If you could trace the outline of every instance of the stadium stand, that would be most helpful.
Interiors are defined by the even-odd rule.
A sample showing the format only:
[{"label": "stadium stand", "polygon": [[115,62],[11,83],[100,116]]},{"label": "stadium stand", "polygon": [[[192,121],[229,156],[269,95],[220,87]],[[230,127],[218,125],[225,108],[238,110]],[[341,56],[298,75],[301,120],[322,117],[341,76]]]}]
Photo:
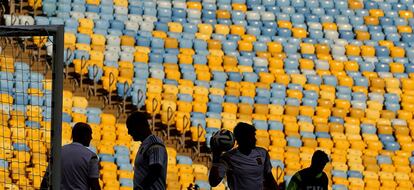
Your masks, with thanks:
[{"label": "stadium stand", "polygon": [[[180,134],[191,133],[191,141],[204,143],[208,146],[209,139],[214,132],[222,128],[231,130],[240,121],[253,123],[257,129],[258,145],[268,149],[279,182],[288,182],[294,172],[309,165],[311,156],[315,149],[321,149],[330,154],[331,162],[326,169],[332,189],[412,189],[414,180],[413,101],[414,80],[413,19],[413,0],[386,0],[382,1],[364,0],[223,0],[183,1],[153,0],[43,0],[41,4],[43,15],[34,17],[26,16],[13,17],[5,15],[6,24],[34,23],[39,25],[65,24],[66,64],[80,76],[81,85],[84,78],[91,80],[92,84],[83,84],[92,88],[95,96],[102,89],[109,102],[116,96],[151,114],[160,115],[163,124],[172,125]],[[125,126],[117,123],[114,115],[107,115],[98,108],[89,108],[85,97],[76,97],[65,91],[64,142],[70,142],[70,122],[86,121],[94,126],[94,141],[101,143],[96,149],[101,158],[102,178],[105,189],[130,188],[131,169],[135,152],[139,145],[132,143],[125,133]],[[207,166],[192,164],[191,158],[179,156],[176,149],[170,148],[169,155],[168,189],[182,189],[189,184],[195,182],[205,189],[209,188],[206,180]],[[10,96],[2,96],[2,101],[14,103],[18,100],[10,101]],[[7,159],[2,159],[0,166],[9,168]],[[6,73],[0,77],[13,76]],[[277,165],[284,170],[277,170]]]}]

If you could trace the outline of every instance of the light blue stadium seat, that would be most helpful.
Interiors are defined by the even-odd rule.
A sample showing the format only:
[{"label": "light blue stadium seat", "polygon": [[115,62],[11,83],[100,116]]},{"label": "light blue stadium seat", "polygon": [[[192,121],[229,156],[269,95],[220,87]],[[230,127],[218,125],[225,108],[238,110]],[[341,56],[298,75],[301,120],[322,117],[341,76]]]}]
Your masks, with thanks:
[{"label": "light blue stadium seat", "polygon": [[28,152],[30,151],[30,148],[28,147],[29,146],[23,143],[13,143],[13,149],[17,151],[21,151]]},{"label": "light blue stadium seat", "polygon": [[[132,189],[133,185],[133,180],[131,179],[121,178],[120,180],[119,178],[120,186],[123,187],[131,187]],[[132,169],[132,166],[131,167]]]},{"label": "light blue stadium seat", "polygon": [[191,158],[187,156],[177,155],[177,164],[181,164],[192,165],[193,162]]},{"label": "light blue stadium seat", "polygon": [[258,75],[256,73],[252,72],[246,72],[244,73],[243,74],[243,80],[249,82],[257,82],[258,80]]},{"label": "light blue stadium seat", "polygon": [[302,142],[299,138],[295,137],[292,137],[288,136],[290,137],[286,137],[287,145],[293,147],[300,148],[302,146]]}]

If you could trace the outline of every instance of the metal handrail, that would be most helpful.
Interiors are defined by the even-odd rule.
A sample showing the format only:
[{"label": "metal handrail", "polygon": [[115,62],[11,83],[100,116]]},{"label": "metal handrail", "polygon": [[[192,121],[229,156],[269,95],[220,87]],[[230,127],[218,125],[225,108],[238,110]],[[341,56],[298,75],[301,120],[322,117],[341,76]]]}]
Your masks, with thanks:
[{"label": "metal handrail", "polygon": [[171,139],[170,138],[170,131],[171,121],[173,117],[174,112],[172,108],[169,106],[167,109],[167,140]]},{"label": "metal handrail", "polygon": [[34,0],[34,7],[33,5],[34,13],[33,11],[34,16],[37,16],[37,10],[38,6],[37,8],[37,2],[42,1],[40,0]]},{"label": "metal handrail", "polygon": [[83,70],[85,69],[87,61],[86,63],[86,57],[83,55],[81,58],[81,62],[80,77],[80,89],[83,90]]},{"label": "metal handrail", "polygon": [[155,123],[156,111],[158,107],[158,103],[159,104],[157,99],[155,98],[153,98],[152,101],[152,131],[155,131]]},{"label": "metal handrail", "polygon": [[95,97],[97,94],[97,82],[96,80],[99,73],[99,67],[97,65],[93,65],[93,93]]},{"label": "metal handrail", "polygon": [[109,78],[109,82],[108,80],[109,84],[108,91],[109,92],[108,95],[108,104],[111,105],[112,105],[112,88],[111,88],[112,86],[115,82],[115,77],[113,73],[111,72],[110,71]]},{"label": "metal handrail", "polygon": [[200,134],[200,128],[202,128],[202,126],[200,122],[197,126],[197,141],[196,154],[199,155],[201,154],[201,149],[200,136],[201,138],[203,134],[203,130],[202,129]]},{"label": "metal handrail", "polygon": [[144,94],[142,90],[140,89],[138,89],[137,94],[137,102],[138,100],[137,105],[137,110],[140,111],[140,104],[143,100],[144,98]]},{"label": "metal handrail", "polygon": [[67,62],[69,62],[73,54],[73,53],[72,49],[68,48],[66,50],[67,54],[66,52],[66,58],[64,63],[65,65],[65,79],[67,79],[69,70],[69,65],[68,67],[69,63]]},{"label": "metal handrail", "polygon": [[129,83],[127,81],[125,82],[124,83],[123,95],[123,99],[122,106],[123,104],[122,110],[122,114],[125,114],[126,108],[126,98],[128,97],[127,94],[128,90],[129,92],[130,87]]},{"label": "metal handrail", "polygon": [[185,115],[184,114],[183,121],[183,125],[184,125],[182,134],[181,143],[183,149],[185,149],[185,136],[187,129],[191,128],[190,127],[190,123],[189,118]]}]

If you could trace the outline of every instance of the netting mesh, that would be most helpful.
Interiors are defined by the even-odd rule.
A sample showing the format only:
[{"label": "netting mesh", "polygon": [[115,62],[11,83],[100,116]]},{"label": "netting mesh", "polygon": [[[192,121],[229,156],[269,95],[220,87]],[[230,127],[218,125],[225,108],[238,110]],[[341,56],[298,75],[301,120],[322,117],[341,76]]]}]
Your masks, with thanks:
[{"label": "netting mesh", "polygon": [[0,37],[1,50],[0,57],[0,123],[1,127],[0,134],[0,189],[39,189],[51,155],[51,130],[52,108],[52,74],[50,58],[47,52],[47,46],[53,45],[52,39],[45,36],[21,36],[19,37]]}]

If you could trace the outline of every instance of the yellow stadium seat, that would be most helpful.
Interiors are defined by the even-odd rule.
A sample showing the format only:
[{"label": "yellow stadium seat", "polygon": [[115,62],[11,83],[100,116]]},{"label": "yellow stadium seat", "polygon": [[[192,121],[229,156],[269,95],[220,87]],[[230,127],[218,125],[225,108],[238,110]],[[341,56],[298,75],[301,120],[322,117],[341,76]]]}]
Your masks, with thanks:
[{"label": "yellow stadium seat", "polygon": [[241,114],[245,114],[249,115],[253,114],[253,108],[250,104],[244,103],[239,103],[238,105],[239,113]]},{"label": "yellow stadium seat", "polygon": [[225,10],[218,10],[217,9],[216,14],[217,19],[230,19],[231,17],[231,13],[229,11]]},{"label": "yellow stadium seat", "polygon": [[206,35],[211,35],[213,32],[213,26],[209,24],[198,24],[198,29],[199,33],[208,34]]},{"label": "yellow stadium seat", "polygon": [[135,49],[136,52],[144,53],[149,54],[151,51],[149,47],[140,46],[136,46]]},{"label": "yellow stadium seat", "polygon": [[196,39],[202,40],[205,41],[209,40],[211,38],[211,34],[201,33],[199,32],[195,34]]},{"label": "yellow stadium seat", "polygon": [[278,20],[277,23],[279,28],[283,28],[292,29],[292,27],[293,27],[291,22],[290,21],[282,20]]},{"label": "yellow stadium seat", "polygon": [[316,53],[319,54],[329,54],[330,52],[330,47],[326,44],[317,44],[315,45],[316,49]]},{"label": "yellow stadium seat", "polygon": [[235,11],[240,11],[245,12],[247,11],[247,7],[246,4],[238,3],[232,3],[232,9]]},{"label": "yellow stadium seat", "polygon": [[268,42],[268,51],[273,54],[274,53],[282,53],[283,49],[282,44],[281,44],[277,42]]},{"label": "yellow stadium seat", "polygon": [[106,39],[104,35],[98,34],[93,34],[91,36],[91,40],[92,44],[91,46],[93,50],[101,51],[101,52],[105,50]]},{"label": "yellow stadium seat", "polygon": [[187,8],[190,9],[194,9],[201,10],[202,8],[202,4],[199,2],[187,2]]},{"label": "yellow stadium seat", "polygon": [[87,4],[98,5],[100,4],[100,0],[87,0],[86,2]]},{"label": "yellow stadium seat", "polygon": [[235,119],[223,119],[222,121],[223,125],[223,129],[227,129],[228,130],[233,131],[234,127],[236,126],[237,122]]},{"label": "yellow stadium seat", "polygon": [[168,24],[169,30],[170,32],[181,33],[183,30],[183,25],[182,27],[181,23],[175,22],[169,22]]},{"label": "yellow stadium seat", "polygon": [[208,45],[208,49],[216,49],[221,50],[222,46],[221,47],[221,42],[219,40],[215,40],[211,39],[209,40],[207,40]]},{"label": "yellow stadium seat", "polygon": [[306,38],[307,36],[307,31],[303,28],[292,28],[293,36],[293,37],[298,38]]},{"label": "yellow stadium seat", "polygon": [[206,141],[205,136],[206,132],[203,128],[203,127],[194,126],[189,130],[191,130],[192,140],[194,142],[204,142]]},{"label": "yellow stadium seat", "polygon": [[239,41],[238,44],[239,51],[246,51],[250,52],[248,51],[253,51],[253,44],[251,42],[243,41]]},{"label": "yellow stadium seat", "polygon": [[369,16],[365,16],[364,19],[364,23],[367,25],[378,25],[379,23],[379,19],[377,17]]},{"label": "yellow stadium seat", "polygon": [[413,12],[412,12],[408,10],[401,10],[399,11],[399,15],[401,18],[408,19],[413,18]]},{"label": "yellow stadium seat", "polygon": [[412,33],[412,28],[408,26],[397,26],[398,33]]},{"label": "yellow stadium seat", "polygon": [[314,54],[315,52],[315,46],[314,48],[313,44],[309,43],[301,43],[300,45],[301,53],[304,54]]},{"label": "yellow stadium seat", "polygon": [[125,36],[121,36],[121,45],[124,46],[134,46],[135,44],[135,40],[134,38],[130,36],[124,35]]},{"label": "yellow stadium seat", "polygon": [[206,113],[207,111],[207,106],[206,102],[195,102],[197,101],[193,102],[193,111],[196,112]]},{"label": "yellow stadium seat", "polygon": [[139,62],[148,63],[149,59],[149,58],[148,54],[140,52],[135,52],[134,55],[135,62]]},{"label": "yellow stadium seat", "polygon": [[369,12],[370,16],[375,17],[383,17],[384,15],[384,14],[383,10],[379,9],[370,9]]},{"label": "yellow stadium seat", "polygon": [[216,24],[215,27],[215,33],[219,34],[226,35],[230,33],[230,28],[226,25],[220,24]]},{"label": "yellow stadium seat", "polygon": [[370,33],[366,31],[356,31],[356,39],[360,41],[370,40]]},{"label": "yellow stadium seat", "polygon": [[85,18],[81,18],[77,21],[79,21],[79,25],[78,30],[81,34],[82,33],[91,35],[93,32],[94,24],[93,20]]},{"label": "yellow stadium seat", "polygon": [[241,36],[245,34],[245,30],[244,26],[240,25],[231,25],[230,28],[231,35],[232,34]]},{"label": "yellow stadium seat", "polygon": [[405,69],[403,64],[399,63],[392,62],[391,64],[390,62],[390,69],[392,73],[404,73],[404,69]]},{"label": "yellow stadium seat", "polygon": [[347,56],[359,56],[361,51],[359,47],[354,45],[347,45],[346,48],[346,52]]},{"label": "yellow stadium seat", "polygon": [[313,70],[314,68],[314,62],[312,60],[308,59],[299,59],[300,69],[302,69]]},{"label": "yellow stadium seat", "polygon": [[257,41],[256,37],[254,35],[250,34],[245,34],[241,36],[242,41],[245,41],[253,43],[253,42]]},{"label": "yellow stadium seat", "polygon": [[155,38],[158,38],[163,39],[167,38],[167,33],[163,31],[157,30],[156,30],[152,32],[152,36]]},{"label": "yellow stadium seat", "polygon": [[178,107],[178,111],[183,112],[191,112],[193,107],[191,102],[178,101],[177,103]]},{"label": "yellow stadium seat", "polygon": [[73,50],[75,47],[76,42],[76,38],[75,34],[67,32],[65,32],[64,37],[64,42],[65,48],[69,48]]},{"label": "yellow stadium seat", "polygon": [[115,0],[113,1],[115,6],[126,7],[128,7],[128,1],[126,0]]},{"label": "yellow stadium seat", "polygon": [[42,1],[41,0],[35,1],[37,0],[29,0],[28,2],[29,6],[30,6],[35,9],[37,9],[37,8],[42,6]]}]

